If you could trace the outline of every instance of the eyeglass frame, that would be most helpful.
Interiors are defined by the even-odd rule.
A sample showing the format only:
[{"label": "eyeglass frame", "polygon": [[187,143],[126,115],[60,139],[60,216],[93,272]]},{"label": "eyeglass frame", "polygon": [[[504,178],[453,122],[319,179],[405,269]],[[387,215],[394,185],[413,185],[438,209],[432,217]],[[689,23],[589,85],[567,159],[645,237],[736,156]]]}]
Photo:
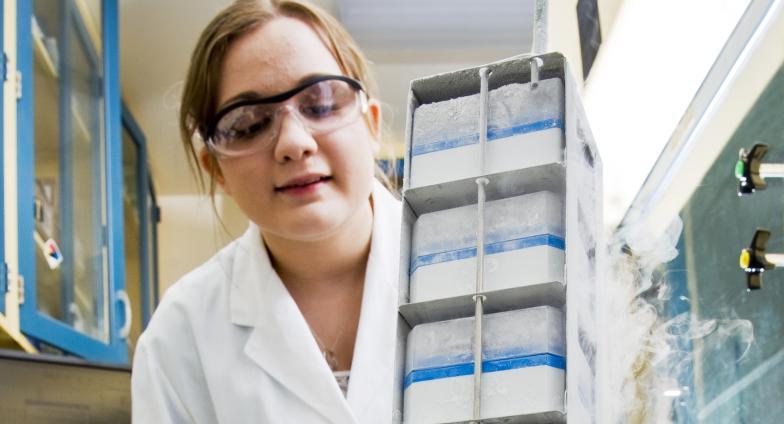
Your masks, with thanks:
[{"label": "eyeglass frame", "polygon": [[[221,119],[232,111],[241,107],[265,104],[282,103],[310,87],[321,82],[331,80],[338,80],[347,83],[359,93],[361,93],[360,100],[361,114],[367,113],[368,94],[362,83],[352,78],[340,75],[319,75],[307,79],[298,86],[279,94],[270,97],[250,99],[242,99],[231,103],[218,110],[203,133],[202,138],[205,144],[212,153],[223,156],[236,156],[234,155],[227,155],[219,151],[215,146],[212,140],[215,134],[218,125]],[[239,154],[238,156],[242,156],[245,154]]]}]

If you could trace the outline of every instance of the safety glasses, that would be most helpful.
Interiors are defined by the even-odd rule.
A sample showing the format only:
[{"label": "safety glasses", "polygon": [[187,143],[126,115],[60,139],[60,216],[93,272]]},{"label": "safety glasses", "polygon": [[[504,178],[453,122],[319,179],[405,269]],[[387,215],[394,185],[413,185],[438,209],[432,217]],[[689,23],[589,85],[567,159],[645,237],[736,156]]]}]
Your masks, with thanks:
[{"label": "safety glasses", "polygon": [[368,104],[367,96],[362,86],[358,81],[342,76],[317,76],[289,91],[271,97],[236,101],[221,109],[207,128],[204,139],[211,150],[219,155],[233,157],[251,154],[274,145],[285,113],[291,113],[314,136],[326,134],[346,126],[356,121],[358,117],[367,112]]}]

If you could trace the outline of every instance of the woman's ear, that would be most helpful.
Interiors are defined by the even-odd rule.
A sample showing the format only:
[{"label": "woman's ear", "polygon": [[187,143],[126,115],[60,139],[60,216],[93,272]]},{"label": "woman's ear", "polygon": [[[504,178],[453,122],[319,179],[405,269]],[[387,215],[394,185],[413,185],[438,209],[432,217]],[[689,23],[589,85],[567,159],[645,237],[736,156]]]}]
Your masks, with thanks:
[{"label": "woman's ear", "polygon": [[381,144],[382,133],[381,129],[382,123],[382,116],[381,105],[377,99],[372,98],[368,100],[368,121],[374,140],[373,147],[375,155],[378,155]]},{"label": "woman's ear", "polygon": [[199,163],[202,169],[222,188],[224,192],[230,195],[231,194],[226,184],[217,160],[214,155],[212,155],[206,147],[202,147],[199,152]]}]

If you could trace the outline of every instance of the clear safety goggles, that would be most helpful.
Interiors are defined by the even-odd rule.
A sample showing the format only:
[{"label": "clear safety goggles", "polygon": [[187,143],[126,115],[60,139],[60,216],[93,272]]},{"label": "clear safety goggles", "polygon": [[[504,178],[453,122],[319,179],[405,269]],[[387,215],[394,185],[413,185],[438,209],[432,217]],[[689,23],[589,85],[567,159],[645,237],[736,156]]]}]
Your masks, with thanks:
[{"label": "clear safety goggles", "polygon": [[368,106],[367,96],[362,85],[358,81],[342,76],[318,76],[291,90],[271,97],[236,101],[221,109],[208,127],[204,138],[209,148],[219,155],[235,157],[246,155],[273,146],[278,135],[285,112],[289,112],[314,136],[326,134],[346,126],[356,121],[358,117],[367,112]]}]

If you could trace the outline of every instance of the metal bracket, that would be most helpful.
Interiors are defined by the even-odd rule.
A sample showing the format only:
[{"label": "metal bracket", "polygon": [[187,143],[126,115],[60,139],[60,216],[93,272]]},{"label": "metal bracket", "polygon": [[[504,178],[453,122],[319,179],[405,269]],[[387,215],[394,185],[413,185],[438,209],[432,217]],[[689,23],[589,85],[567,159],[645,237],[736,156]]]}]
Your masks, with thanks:
[{"label": "metal bracket", "polygon": [[152,209],[151,217],[153,222],[156,223],[160,223],[162,218],[161,213],[161,208],[158,206],[154,206]]},{"label": "metal bracket", "polygon": [[17,284],[18,304],[21,305],[25,303],[25,283],[23,275],[14,275],[13,278]]},{"label": "metal bracket", "polygon": [[532,90],[537,89],[540,78],[540,70],[544,63],[540,57],[533,57],[530,62],[531,82],[530,88]]},{"label": "metal bracket", "polygon": [[[0,264],[0,294],[5,294],[8,290],[8,265],[4,262]],[[4,301],[3,299],[0,299],[0,303]]]},{"label": "metal bracket", "polygon": [[7,54],[3,51],[2,58],[2,63],[0,63],[0,66],[2,66],[2,80],[7,82],[8,78],[8,64],[9,60]]},{"label": "metal bracket", "polygon": [[16,97],[19,101],[22,97],[22,87],[23,77],[21,71],[17,70],[15,76],[16,82],[15,86],[16,92]]}]

